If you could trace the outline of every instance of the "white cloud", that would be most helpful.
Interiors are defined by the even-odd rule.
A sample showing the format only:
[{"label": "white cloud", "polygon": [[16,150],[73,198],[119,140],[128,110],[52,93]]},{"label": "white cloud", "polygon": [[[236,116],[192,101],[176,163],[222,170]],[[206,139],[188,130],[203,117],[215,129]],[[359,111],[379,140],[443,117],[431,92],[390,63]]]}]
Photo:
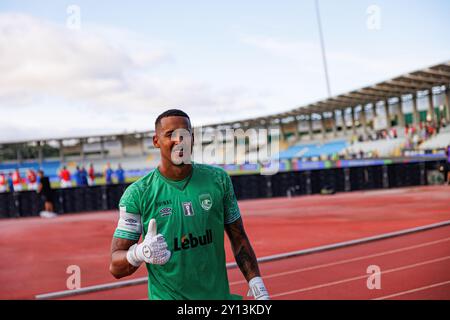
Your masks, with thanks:
[{"label": "white cloud", "polygon": [[[355,44],[350,50],[343,50],[326,47],[328,70],[332,89],[334,95],[386,80],[392,77],[444,61],[448,55],[444,50],[430,52],[426,50],[422,51],[418,50],[411,55],[397,54],[388,48],[385,52],[376,52],[372,54],[363,53],[364,50],[358,50],[359,46]],[[317,86],[322,84],[324,77],[322,55],[318,39],[316,43],[256,35],[241,35],[239,38],[242,43],[258,48],[265,52],[278,58],[287,60],[292,64],[296,66],[304,73],[306,82],[313,83]]]},{"label": "white cloud", "polygon": [[[21,105],[21,95],[26,96],[28,101],[29,96],[53,95],[66,98],[70,100],[85,99],[101,101],[111,94],[120,91],[129,96],[132,102],[138,104],[143,97],[132,89],[132,73],[143,67],[151,67],[153,63],[157,63],[169,53],[154,52],[137,53],[127,51],[106,41],[97,35],[84,31],[77,32],[26,15],[16,14],[2,14],[0,18],[0,72],[2,76],[0,80],[0,99],[10,99]],[[117,105],[108,100],[108,107],[117,107]]]},{"label": "white cloud", "polygon": [[[168,43],[160,39],[150,39],[145,35],[129,30],[108,26],[83,24],[80,32],[26,14],[0,13],[0,142],[9,140],[72,136],[150,130],[156,115],[169,107],[179,107],[188,112],[196,125],[236,120],[280,112],[325,98],[325,88],[319,43],[255,35],[238,35],[239,44],[259,49],[242,59],[230,60],[222,66],[219,61],[201,55],[197,58],[204,64],[183,65],[183,44]],[[333,50],[327,47],[331,82],[333,93],[339,93],[381,80],[423,66],[423,61],[431,61],[442,53],[431,53],[427,56],[422,52],[407,57],[383,52],[384,56],[366,55],[353,49]]]},{"label": "white cloud", "polygon": [[[251,114],[268,108],[267,97],[240,86],[213,87],[206,82],[176,75],[176,60],[170,45],[157,40],[153,42],[142,35],[127,30],[95,25],[84,25],[79,32],[24,14],[7,13],[0,15],[0,111],[8,119],[9,132],[14,129],[23,139],[37,138],[49,135],[42,128],[42,122],[48,125],[64,123],[64,128],[54,125],[52,133],[56,136],[79,136],[81,132],[119,132],[152,129],[151,120],[160,112],[169,107],[181,107],[191,112],[197,123],[202,124],[240,118],[239,112]],[[8,133],[2,132],[0,140],[8,140]],[[161,72],[160,68],[169,68],[169,72]],[[218,111],[228,111],[218,117]]]},{"label": "white cloud", "polygon": [[314,53],[320,49],[315,45],[308,42],[294,41],[275,38],[266,36],[254,35],[242,35],[240,38],[241,42],[258,47],[278,56],[288,58],[294,60],[299,61],[307,57],[314,57]]},{"label": "white cloud", "polygon": [[301,67],[302,72],[307,72],[311,74],[320,74],[321,70],[320,47],[314,43],[302,41],[296,41],[260,35],[241,35],[239,38],[242,43],[261,49],[274,56],[284,60],[287,59],[290,63],[294,63],[295,65]]}]

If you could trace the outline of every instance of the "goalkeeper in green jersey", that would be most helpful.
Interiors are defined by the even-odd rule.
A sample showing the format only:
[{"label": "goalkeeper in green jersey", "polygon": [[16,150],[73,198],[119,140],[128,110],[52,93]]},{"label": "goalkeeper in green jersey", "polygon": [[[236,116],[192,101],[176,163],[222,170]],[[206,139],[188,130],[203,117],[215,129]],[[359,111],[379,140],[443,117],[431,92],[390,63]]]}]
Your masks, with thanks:
[{"label": "goalkeeper in green jersey", "polygon": [[[144,261],[148,272],[148,294],[150,299],[232,299],[236,297],[230,293],[227,274],[224,244],[224,230],[228,235],[237,264],[249,284],[249,291],[256,299],[267,300],[269,295],[261,277],[256,257],[245,231],[230,177],[220,168],[190,162],[194,138],[189,117],[184,111],[172,109],[161,114],[155,122],[154,146],[160,149],[161,161],[158,167],[128,187],[121,198],[119,205],[120,216],[112,241],[110,271],[114,277],[120,278],[133,274]],[[144,240],[138,244],[141,234]]]}]

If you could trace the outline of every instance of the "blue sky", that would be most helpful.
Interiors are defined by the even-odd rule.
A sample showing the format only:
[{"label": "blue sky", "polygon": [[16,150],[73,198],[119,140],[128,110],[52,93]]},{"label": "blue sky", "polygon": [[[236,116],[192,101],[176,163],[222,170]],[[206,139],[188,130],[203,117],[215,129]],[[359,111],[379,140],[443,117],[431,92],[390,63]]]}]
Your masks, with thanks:
[{"label": "blue sky", "polygon": [[[314,1],[131,1],[17,1],[1,0],[0,5],[0,62],[0,125],[0,141],[46,137],[78,136],[88,134],[138,131],[152,129],[154,118],[167,108],[176,107],[186,110],[197,125],[257,116],[283,111],[325,98],[326,94]],[[450,1],[366,1],[362,0],[342,1],[320,0],[320,5],[332,94],[338,94],[450,59],[449,19]],[[80,30],[74,30],[67,27],[69,5],[76,5],[80,10]],[[378,29],[368,29],[367,23],[373,16],[366,11],[373,5],[379,12]]]}]

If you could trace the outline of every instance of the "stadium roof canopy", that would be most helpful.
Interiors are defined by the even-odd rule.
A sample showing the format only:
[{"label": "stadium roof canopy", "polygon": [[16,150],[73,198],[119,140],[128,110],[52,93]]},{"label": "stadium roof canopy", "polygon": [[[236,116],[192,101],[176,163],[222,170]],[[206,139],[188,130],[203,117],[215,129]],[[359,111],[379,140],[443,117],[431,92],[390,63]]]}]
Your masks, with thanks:
[{"label": "stadium roof canopy", "polygon": [[231,125],[237,122],[260,123],[267,122],[272,120],[303,115],[309,115],[315,113],[331,112],[345,108],[368,104],[380,101],[385,101],[391,98],[399,97],[410,94],[415,94],[419,91],[431,90],[433,87],[444,86],[448,87],[450,83],[450,61],[440,64],[399,76],[395,78],[379,83],[336,96],[323,100],[285,112],[256,118],[219,124],[216,125]]},{"label": "stadium roof canopy", "polygon": [[[448,90],[450,82],[450,60],[443,63],[396,77],[392,79],[323,100],[293,109],[289,111],[270,115],[215,124],[205,125],[202,127],[232,127],[241,124],[245,127],[262,124],[271,123],[275,120],[314,114],[321,114],[359,105],[364,105],[380,101],[385,101],[392,98],[398,98],[404,95],[408,95],[415,94],[420,91],[430,90],[434,87],[445,86]],[[140,136],[148,136],[152,131],[146,131],[144,132],[124,133],[71,137],[44,139],[38,139],[25,141],[7,142],[0,142],[2,145],[17,143],[21,143],[41,141],[62,140],[93,138],[102,138],[137,135]]]}]

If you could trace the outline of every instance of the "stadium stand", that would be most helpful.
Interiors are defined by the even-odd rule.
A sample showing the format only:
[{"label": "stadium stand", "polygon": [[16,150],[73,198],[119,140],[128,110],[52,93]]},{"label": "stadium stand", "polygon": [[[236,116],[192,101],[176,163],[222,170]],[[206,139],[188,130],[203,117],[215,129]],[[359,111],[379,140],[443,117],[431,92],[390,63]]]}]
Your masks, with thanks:
[{"label": "stadium stand", "polygon": [[[443,63],[402,75],[392,79],[274,114],[231,121],[213,123],[194,128],[197,145],[194,146],[193,161],[221,166],[230,173],[237,199],[252,199],[391,188],[444,183],[450,168],[450,78],[450,60]],[[27,169],[43,169],[52,182],[59,181],[58,174],[63,165],[73,174],[77,166],[94,166],[97,178],[94,185],[56,188],[55,212],[64,213],[116,209],[120,198],[128,184],[147,173],[158,165],[160,158],[159,150],[154,148],[152,137],[154,133],[150,128],[147,132],[121,133],[97,136],[38,138],[28,141],[0,141],[0,172],[8,174],[18,168],[24,183]],[[7,192],[0,192],[0,218],[38,215],[41,207],[38,194],[31,188],[17,188],[11,186]],[[125,172],[125,183],[113,177],[112,181],[100,178],[108,164],[115,171],[120,163]],[[255,138],[255,132],[266,133],[263,143]],[[280,146],[273,155],[272,145]]]},{"label": "stadium stand", "polygon": [[[277,155],[263,151],[269,144],[251,145],[256,139],[249,134],[242,145],[235,145],[234,137],[224,136],[227,130],[240,129],[244,132],[261,129],[278,129],[277,136],[266,140],[276,139],[279,146],[279,158],[283,168],[296,170],[296,160],[304,161],[345,160],[384,157],[415,157],[430,154],[442,153],[450,143],[450,127],[444,128],[450,121],[450,61],[440,64],[419,70],[382,82],[279,113],[224,123],[217,123],[194,128],[197,138],[209,134],[217,137],[206,141],[201,140],[200,146],[211,149],[231,139],[233,143],[211,152],[194,148],[193,160],[239,170],[255,170],[255,164],[260,164],[269,159],[278,159]],[[91,162],[99,176],[109,162],[115,170],[120,162],[128,177],[137,177],[157,166],[160,152],[152,144],[153,131],[98,136],[70,137],[28,141],[7,141],[0,143],[0,171],[8,173],[18,167],[23,174],[28,168],[37,169],[41,168],[53,179],[57,179],[57,173],[62,166],[67,166],[72,173],[77,165],[88,167]],[[307,164],[312,168],[319,165]]]}]

